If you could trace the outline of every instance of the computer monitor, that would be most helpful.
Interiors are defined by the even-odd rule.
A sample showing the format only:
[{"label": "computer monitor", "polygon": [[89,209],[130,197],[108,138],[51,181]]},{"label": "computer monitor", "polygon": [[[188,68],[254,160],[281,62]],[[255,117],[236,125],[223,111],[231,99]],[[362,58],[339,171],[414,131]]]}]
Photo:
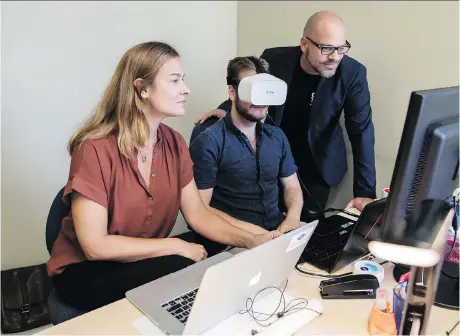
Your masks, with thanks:
[{"label": "computer monitor", "polygon": [[[454,87],[442,88],[420,91],[415,91],[411,93],[403,131],[395,164],[385,211],[381,225],[381,241],[404,245],[424,247],[432,243],[439,230],[439,223],[435,223],[422,235],[415,232],[418,228],[410,227],[410,216],[414,214],[414,210],[419,211],[424,200],[450,200],[453,192],[458,186],[459,154],[459,86]],[[444,302],[449,295],[441,293],[448,288],[439,286],[435,303],[450,306]],[[453,283],[449,290],[455,291],[456,286],[456,294],[449,293],[456,297],[456,307],[458,307],[458,279],[440,279],[440,284],[445,280]],[[398,280],[401,273],[409,270],[400,265],[395,268],[394,277]]]}]

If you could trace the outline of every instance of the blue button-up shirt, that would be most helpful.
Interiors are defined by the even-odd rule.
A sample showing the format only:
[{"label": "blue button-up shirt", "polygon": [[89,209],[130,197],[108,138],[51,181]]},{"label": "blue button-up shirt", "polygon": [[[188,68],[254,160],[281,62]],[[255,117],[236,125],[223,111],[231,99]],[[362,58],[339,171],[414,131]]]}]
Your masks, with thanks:
[{"label": "blue button-up shirt", "polygon": [[233,124],[230,111],[226,116],[196,136],[190,145],[190,151],[194,166],[194,175],[196,183],[199,189],[205,189],[214,188],[210,206],[224,212],[233,217],[262,227],[269,230],[276,229],[285,218],[279,208],[279,178],[289,177],[297,171],[287,138],[280,128],[259,122],[256,127],[257,133],[256,150],[254,150],[248,138]]}]

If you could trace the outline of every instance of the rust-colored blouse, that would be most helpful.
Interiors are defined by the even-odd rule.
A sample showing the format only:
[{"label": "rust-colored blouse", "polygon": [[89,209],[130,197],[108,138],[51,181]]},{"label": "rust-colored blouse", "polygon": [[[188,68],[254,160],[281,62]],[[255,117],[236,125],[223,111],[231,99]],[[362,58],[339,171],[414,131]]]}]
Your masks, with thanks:
[{"label": "rust-colored blouse", "polygon": [[[134,237],[153,238],[163,238],[169,235],[175,223],[180,205],[181,189],[193,180],[193,168],[188,148],[184,139],[180,134],[164,124],[160,124],[158,131],[158,140],[153,152],[149,189],[148,189],[138,168],[137,151],[128,159],[119,152],[116,136],[111,136],[103,139],[86,141],[72,153],[69,178],[64,191],[64,201],[70,205],[70,193],[75,190],[108,209],[108,234]],[[70,264],[78,263],[87,260],[77,239],[71,212],[63,219],[62,228],[54,245],[47,266],[49,276],[59,274]]]}]

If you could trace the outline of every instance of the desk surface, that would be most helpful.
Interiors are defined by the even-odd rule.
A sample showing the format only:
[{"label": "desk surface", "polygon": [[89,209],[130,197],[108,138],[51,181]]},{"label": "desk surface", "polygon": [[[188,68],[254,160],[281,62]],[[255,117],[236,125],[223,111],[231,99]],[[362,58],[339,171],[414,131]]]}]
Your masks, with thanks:
[{"label": "desk surface", "polygon": [[[367,335],[367,327],[368,319],[374,300],[321,300],[318,289],[320,279],[302,274],[294,269],[290,276],[286,293],[295,297],[304,297],[308,299],[317,299],[321,301],[323,306],[323,314],[315,319],[310,323],[301,328],[295,335],[311,335],[315,334],[332,335]],[[131,324],[143,314],[138,310],[125,298],[119,301],[40,332],[40,335],[100,334],[113,335],[127,334],[134,335],[140,334]],[[434,306],[431,312],[428,334],[442,335],[458,321],[458,311],[444,309]],[[388,263],[384,265],[385,275],[383,287],[391,291],[395,283],[392,276],[393,265]],[[305,264],[301,267],[315,270],[312,266]]]},{"label": "desk surface", "polygon": [[[323,314],[297,331],[295,335],[311,335],[315,334],[332,335],[368,335],[367,329],[368,319],[374,300],[321,300],[318,287],[320,282],[323,278],[314,277],[302,274],[294,269],[290,275],[286,293],[294,297],[300,297],[320,300],[323,306]],[[116,335],[125,334],[140,335],[131,323],[144,315],[125,298],[114,303],[45,330],[38,334],[43,335],[97,334]],[[428,334],[444,335],[459,319],[458,311],[443,309],[433,305],[428,326]],[[384,264],[385,274],[383,286],[390,294],[395,284],[392,273],[393,267],[391,263]],[[317,272],[322,272],[312,266],[304,263],[300,268]],[[352,270],[350,266],[342,270],[338,274]],[[454,334],[459,334],[457,329]]]}]

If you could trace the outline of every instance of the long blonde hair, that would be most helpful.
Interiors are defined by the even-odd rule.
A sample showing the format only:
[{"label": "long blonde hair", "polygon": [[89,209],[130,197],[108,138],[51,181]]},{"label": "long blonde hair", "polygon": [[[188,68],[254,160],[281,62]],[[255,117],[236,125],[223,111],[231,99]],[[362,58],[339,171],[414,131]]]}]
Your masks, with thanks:
[{"label": "long blonde hair", "polygon": [[143,146],[148,139],[150,130],[146,114],[146,106],[140,98],[140,92],[133,84],[135,79],[142,78],[145,86],[153,84],[155,78],[162,65],[170,59],[179,56],[178,52],[170,45],[160,42],[145,42],[137,45],[129,49],[122,57],[95,110],[77,131],[73,134],[68,143],[67,150],[71,154],[83,141],[103,138],[109,135],[116,134],[120,152],[129,158],[135,146]]}]

